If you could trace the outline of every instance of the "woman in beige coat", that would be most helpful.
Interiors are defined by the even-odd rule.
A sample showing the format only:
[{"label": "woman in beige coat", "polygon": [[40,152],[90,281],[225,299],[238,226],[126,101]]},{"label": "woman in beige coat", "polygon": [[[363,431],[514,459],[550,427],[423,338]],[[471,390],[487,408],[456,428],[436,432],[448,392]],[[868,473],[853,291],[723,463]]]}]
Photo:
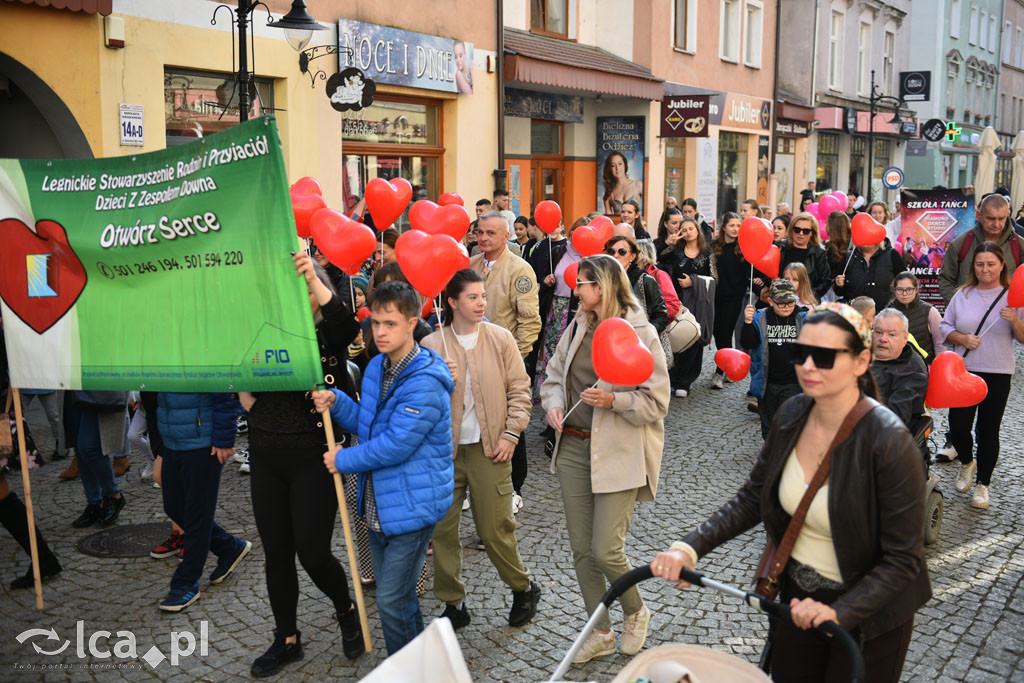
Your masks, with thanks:
[{"label": "woman in beige coat", "polygon": [[[633,294],[622,266],[611,256],[599,255],[581,260],[575,293],[579,300],[579,312],[562,336],[546,370],[547,378],[540,390],[549,425],[558,432],[551,469],[559,478],[576,573],[588,612],[593,613],[610,582],[632,569],[623,549],[635,501],[652,501],[656,492],[664,438],[663,422],[670,400],[670,382],[659,338]],[[621,316],[635,328],[641,341],[650,348],[655,362],[653,374],[638,386],[613,386],[598,380],[593,367],[591,350],[595,327],[603,320]],[[651,614],[634,586],[621,597],[625,617],[621,642],[622,653],[633,655],[643,647]],[[590,636],[575,659],[578,664],[616,651],[615,639],[607,616]]]}]

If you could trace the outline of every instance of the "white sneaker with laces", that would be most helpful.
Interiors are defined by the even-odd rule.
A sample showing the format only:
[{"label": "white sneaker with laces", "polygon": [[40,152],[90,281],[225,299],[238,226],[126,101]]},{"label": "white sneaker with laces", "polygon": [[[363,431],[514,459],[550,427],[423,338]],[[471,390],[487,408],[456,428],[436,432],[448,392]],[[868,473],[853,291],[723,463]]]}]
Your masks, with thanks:
[{"label": "white sneaker with laces", "polygon": [[152,478],[153,472],[153,463],[151,462],[147,462],[141,474],[141,480],[144,480]]},{"label": "white sneaker with laces", "polygon": [[974,483],[977,467],[977,461],[973,460],[968,464],[962,464],[955,483],[955,487],[956,491],[963,493],[967,492]]},{"label": "white sneaker with laces", "polygon": [[678,389],[673,393],[677,397],[687,397],[688,395],[688,391],[683,389]]},{"label": "white sneaker with laces", "polygon": [[604,633],[594,630],[587,639],[580,650],[574,658],[573,662],[578,664],[587,662],[596,657],[614,654],[616,650],[614,634],[612,632]]},{"label": "white sneaker with laces", "polygon": [[621,640],[621,649],[623,654],[634,655],[642,649],[646,639],[651,615],[650,611],[645,604],[641,610],[625,618]]},{"label": "white sneaker with laces", "polygon": [[976,488],[970,504],[973,507],[979,509],[987,509],[989,506],[988,486],[978,484]]},{"label": "white sneaker with laces", "polygon": [[462,511],[466,511],[470,509],[471,506],[469,498],[468,491],[467,493],[462,504]]},{"label": "white sneaker with laces", "polygon": [[723,389],[724,374],[714,373],[713,380],[711,386],[712,389]]},{"label": "white sneaker with laces", "polygon": [[515,492],[512,497],[512,510],[514,515],[518,514],[523,507],[523,499],[521,495]]},{"label": "white sneaker with laces", "polygon": [[951,445],[941,449],[936,453],[935,460],[936,463],[951,463],[958,458],[958,454],[955,448]]},{"label": "white sneaker with laces", "polygon": [[240,464],[247,462],[248,458],[248,450],[244,448],[237,448],[230,458],[232,462]]},{"label": "white sneaker with laces", "polygon": [[239,473],[250,474],[250,463],[249,454],[246,450],[244,457],[244,460],[239,468]]}]

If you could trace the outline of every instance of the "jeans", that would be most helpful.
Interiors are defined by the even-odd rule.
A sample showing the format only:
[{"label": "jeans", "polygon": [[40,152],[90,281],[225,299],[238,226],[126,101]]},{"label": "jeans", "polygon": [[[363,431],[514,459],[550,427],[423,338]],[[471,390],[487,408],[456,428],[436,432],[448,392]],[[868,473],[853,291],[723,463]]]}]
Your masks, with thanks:
[{"label": "jeans", "polygon": [[101,445],[98,417],[96,411],[78,409],[77,456],[78,468],[88,503],[99,503],[106,497],[112,497],[119,493],[110,457],[103,453]]},{"label": "jeans", "polygon": [[393,536],[387,536],[372,529],[368,530],[376,584],[376,599],[388,656],[394,654],[424,630],[424,625],[418,597],[416,593],[416,581],[425,563],[427,546],[433,533],[434,524],[419,530]]},{"label": "jeans", "polygon": [[222,465],[208,447],[186,451],[166,449],[162,467],[162,491],[164,510],[185,532],[184,556],[171,578],[171,591],[192,588],[200,578],[209,552],[213,552],[218,558],[237,553],[241,540],[229,534],[214,521]]},{"label": "jeans", "polygon": [[62,421],[62,413],[64,398],[64,391],[56,391],[45,393],[27,393],[23,391],[21,395],[23,414],[26,413],[33,399],[37,399],[44,410],[55,441],[55,456],[63,455],[66,451],[64,432]]}]

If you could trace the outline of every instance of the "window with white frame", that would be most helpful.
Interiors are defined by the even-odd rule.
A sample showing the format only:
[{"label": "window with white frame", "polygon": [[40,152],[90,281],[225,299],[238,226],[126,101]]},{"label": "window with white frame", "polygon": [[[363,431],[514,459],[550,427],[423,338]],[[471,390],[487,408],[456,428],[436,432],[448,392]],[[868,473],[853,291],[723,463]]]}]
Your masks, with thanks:
[{"label": "window with white frame", "polygon": [[1022,39],[1022,31],[1021,27],[1017,27],[1016,32],[1016,56],[1015,63],[1018,68],[1024,68],[1024,39]]},{"label": "window with white frame", "polygon": [[947,107],[954,108],[956,107],[955,98],[955,90],[957,75],[957,71],[955,66],[950,66],[950,67],[947,73],[946,98]]},{"label": "window with white frame", "polygon": [[833,10],[831,16],[829,38],[829,87],[834,90],[842,90],[842,38],[844,21],[845,17],[843,13]]},{"label": "window with white frame", "polygon": [[883,79],[885,92],[890,93],[893,91],[894,65],[895,33],[887,30],[884,35],[883,52]]},{"label": "window with white frame", "polygon": [[983,10],[980,13],[979,25],[978,44],[981,49],[987,49],[987,12]]},{"label": "window with white frame", "polygon": [[675,0],[675,13],[674,44],[675,48],[681,50],[689,52],[696,52],[697,18],[697,0]]},{"label": "window with white frame", "polygon": [[950,36],[953,38],[959,38],[960,34],[961,0],[952,0],[950,12]]},{"label": "window with white frame", "polygon": [[740,0],[722,0],[721,5],[720,58],[725,61],[738,62],[740,57],[739,53],[741,40],[740,8]]},{"label": "window with white frame", "polygon": [[978,29],[979,11],[976,5],[972,5],[970,9],[969,28],[969,33],[968,40],[971,45],[976,45],[978,42]]},{"label": "window with white frame", "polygon": [[1012,23],[1007,20],[1004,25],[1002,40],[1003,42],[1002,61],[1007,64],[1011,63],[1013,42]]},{"label": "window with white frame", "polygon": [[989,21],[989,38],[988,51],[994,54],[997,51],[998,37],[997,19],[995,13],[991,13]]},{"label": "window with white frame", "polygon": [[744,64],[750,67],[761,68],[763,24],[763,7],[760,0],[746,0],[744,34]]},{"label": "window with white frame", "polygon": [[858,94],[862,96],[869,96],[869,86],[871,27],[871,24],[862,21],[859,28],[858,47],[858,65],[857,88]]}]

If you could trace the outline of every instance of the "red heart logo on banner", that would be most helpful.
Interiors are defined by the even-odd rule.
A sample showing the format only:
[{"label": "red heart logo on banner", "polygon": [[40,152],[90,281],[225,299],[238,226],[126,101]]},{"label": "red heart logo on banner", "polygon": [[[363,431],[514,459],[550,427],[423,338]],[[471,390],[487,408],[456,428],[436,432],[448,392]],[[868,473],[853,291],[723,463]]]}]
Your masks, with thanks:
[{"label": "red heart logo on banner", "polygon": [[400,268],[414,288],[422,295],[431,298],[436,297],[462,265],[463,254],[459,249],[458,243],[449,235],[429,235],[419,230],[409,230],[401,235],[396,244],[396,255]]},{"label": "red heart logo on banner", "polygon": [[462,196],[457,193],[444,193],[439,198],[438,204],[441,206],[456,204],[460,206],[464,206],[464,201]]},{"label": "red heart logo on banner", "polygon": [[62,225],[52,220],[37,220],[35,233],[21,220],[11,218],[0,220],[0,244],[4,245],[0,253],[0,297],[19,318],[38,333],[42,334],[60,320],[75,303],[86,285],[87,277],[83,264],[68,243],[66,232]]},{"label": "red heart logo on banner", "polygon": [[746,353],[740,350],[731,348],[725,348],[718,350],[715,354],[714,359],[716,366],[723,370],[727,377],[734,382],[738,382],[745,378],[751,366],[751,357]]},{"label": "red heart logo on banner", "polygon": [[606,242],[614,236],[614,225],[610,219],[604,216],[599,216],[590,224],[577,228],[572,235],[572,244],[578,253],[585,257],[602,253]]},{"label": "red heart logo on banner", "polygon": [[963,357],[956,352],[946,351],[936,356],[929,370],[929,380],[925,401],[927,405],[933,408],[958,408],[974,406],[980,403],[987,394],[987,384],[980,376],[969,373],[966,369]]},{"label": "red heart logo on banner", "polygon": [[382,232],[391,226],[401,215],[405,210],[412,198],[412,188],[408,181],[403,178],[397,178],[389,182],[382,178],[373,178],[366,184],[365,193],[366,202],[377,230]]},{"label": "red heart logo on banner", "polygon": [[768,251],[758,260],[753,263],[755,269],[760,272],[773,279],[779,277],[779,270],[781,254],[779,247],[773,245],[769,246]]},{"label": "red heart logo on banner", "polygon": [[852,220],[852,241],[858,247],[878,244],[885,240],[886,234],[885,227],[879,223],[870,215],[866,213],[857,213]]},{"label": "red heart logo on banner", "polygon": [[430,234],[447,234],[457,241],[461,240],[468,230],[471,220],[469,215],[465,208],[458,204],[451,204],[444,206],[440,206],[429,200],[421,200],[414,203],[409,212],[409,218],[412,228]]},{"label": "red heart logo on banner", "polygon": [[1008,306],[1018,308],[1024,307],[1024,264],[1017,267],[1013,275],[1008,293]]},{"label": "red heart logo on banner", "polygon": [[316,212],[310,220],[313,239],[319,249],[330,262],[349,275],[358,273],[365,261],[372,256],[376,245],[376,239],[372,230],[368,227],[352,220],[335,210],[327,208]]},{"label": "red heart logo on banner", "polygon": [[599,324],[595,330],[592,342],[592,361],[595,372],[600,379],[613,385],[628,386],[642,384],[652,375],[654,367],[654,358],[649,348],[639,340],[636,330],[623,318],[615,317],[606,319]]},{"label": "red heart logo on banner", "polygon": [[575,289],[577,282],[578,276],[579,262],[574,262],[566,268],[563,275],[563,279],[566,285],[571,289]]},{"label": "red heart logo on banner", "polygon": [[774,237],[773,231],[760,219],[749,215],[741,224],[738,237],[741,251],[748,262],[754,263],[764,256],[772,244]]},{"label": "red heart logo on banner", "polygon": [[310,236],[310,220],[312,215],[326,207],[325,202],[321,196],[317,194],[298,194],[293,191],[291,195],[291,200],[296,227],[296,231],[299,237],[306,238]]},{"label": "red heart logo on banner", "polygon": [[544,200],[537,204],[534,210],[534,219],[538,227],[547,234],[550,234],[558,228],[562,220],[562,212],[558,204],[551,200]]},{"label": "red heart logo on banner", "polygon": [[315,178],[309,177],[302,177],[290,187],[291,194],[304,195],[308,194],[323,195],[322,186]]}]

